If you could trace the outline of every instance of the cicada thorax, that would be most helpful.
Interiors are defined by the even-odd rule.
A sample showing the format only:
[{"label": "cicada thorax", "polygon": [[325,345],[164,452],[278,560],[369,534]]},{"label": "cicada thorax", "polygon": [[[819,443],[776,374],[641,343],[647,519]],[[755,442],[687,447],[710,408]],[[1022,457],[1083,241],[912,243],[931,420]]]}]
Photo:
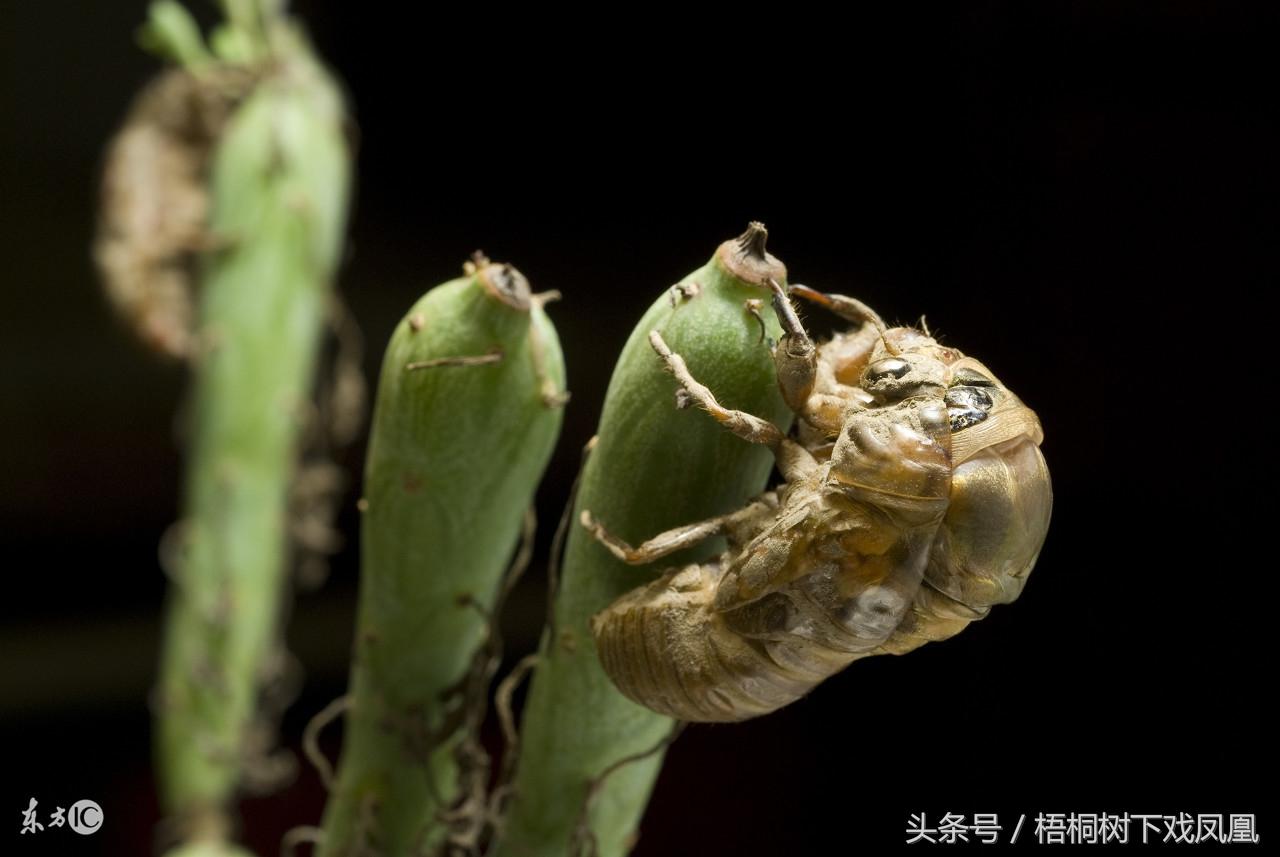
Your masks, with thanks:
[{"label": "cicada thorax", "polygon": [[806,522],[809,537],[794,540],[787,568],[763,585],[749,586],[749,564],[727,571],[717,602],[730,626],[748,638],[759,640],[777,669],[776,677],[795,679],[807,676],[822,680],[856,659],[876,651],[895,632],[913,606],[950,496],[951,467],[946,409],[938,398],[917,397],[888,406],[868,409],[849,418],[827,464],[822,468]]}]

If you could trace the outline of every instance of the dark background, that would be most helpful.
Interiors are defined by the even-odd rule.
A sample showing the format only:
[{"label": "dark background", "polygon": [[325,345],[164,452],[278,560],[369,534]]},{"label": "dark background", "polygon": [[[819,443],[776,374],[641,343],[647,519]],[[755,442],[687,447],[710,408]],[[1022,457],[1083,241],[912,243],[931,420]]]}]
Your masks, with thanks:
[{"label": "dark background", "polygon": [[[566,297],[550,309],[564,344],[574,396],[540,500],[539,558],[504,622],[511,657],[533,649],[543,608],[546,549],[621,343],[647,304],[752,219],[763,219],[794,281],[856,294],[893,321],[925,314],[947,341],[980,358],[1041,415],[1056,495],[1053,526],[1027,593],[954,639],[907,656],[862,661],[787,710],[741,726],[691,727],[668,754],[636,854],[876,853],[900,845],[909,813],[1000,812],[1007,836],[1021,812],[1261,812],[1257,778],[1274,770],[1273,713],[1263,700],[1275,677],[1262,657],[1267,580],[1275,569],[1264,494],[1276,431],[1260,407],[1271,374],[1265,351],[1273,322],[1242,297],[1266,286],[1260,240],[1276,226],[1274,97],[1254,94],[1275,56],[1274,21],[1245,6],[1216,3],[973,4],[903,9],[899,19],[800,20],[739,7],[698,22],[692,9],[614,8],[576,13],[436,12],[415,20],[389,6],[317,1],[294,4],[350,90],[360,131],[358,195],[341,287],[368,339],[367,377],[401,312],[478,247]],[[187,378],[146,355],[112,319],[88,259],[101,148],[136,90],[157,66],[131,42],[143,3],[11,3],[0,17],[4,72],[0,101],[0,560],[0,829],[9,852],[148,854],[155,815],[146,714],[164,585],[155,544],[176,513],[181,461],[174,419]],[[289,636],[308,678],[285,723],[285,742],[296,748],[306,718],[344,690],[357,573],[353,486],[341,521],[350,538],[323,589],[299,597]],[[273,855],[284,829],[318,821],[324,795],[306,766],[288,792],[243,803],[244,836],[260,854]],[[34,795],[42,812],[87,796],[105,807],[104,831],[84,840],[64,829],[18,838],[22,810]],[[362,447],[343,458],[357,487]]]}]

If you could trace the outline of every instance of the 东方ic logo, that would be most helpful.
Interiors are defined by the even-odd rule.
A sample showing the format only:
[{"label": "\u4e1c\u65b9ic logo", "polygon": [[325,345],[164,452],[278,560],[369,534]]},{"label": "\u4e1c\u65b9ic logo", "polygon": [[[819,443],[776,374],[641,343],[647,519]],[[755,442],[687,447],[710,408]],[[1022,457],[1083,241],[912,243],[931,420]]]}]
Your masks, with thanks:
[{"label": "\u4e1c\u65b9ic logo", "polygon": [[101,808],[95,801],[83,799],[72,805],[68,814],[68,826],[77,833],[84,835],[92,834],[100,828],[103,822],[103,814]]},{"label": "\u4e1c\u65b9ic logo", "polygon": [[100,805],[93,800],[83,799],[76,802],[68,809],[58,805],[45,816],[46,820],[43,824],[40,820],[37,798],[31,797],[27,808],[22,811],[22,825],[19,834],[39,834],[48,828],[68,827],[78,834],[87,835],[97,832],[103,824],[104,814]]}]

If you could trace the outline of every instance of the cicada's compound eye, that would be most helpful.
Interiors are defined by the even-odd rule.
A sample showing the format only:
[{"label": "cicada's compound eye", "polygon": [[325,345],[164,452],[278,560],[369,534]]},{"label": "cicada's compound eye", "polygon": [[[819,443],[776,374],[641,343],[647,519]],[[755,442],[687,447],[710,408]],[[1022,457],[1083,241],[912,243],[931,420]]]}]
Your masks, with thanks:
[{"label": "cicada's compound eye", "polygon": [[988,417],[994,404],[992,392],[997,385],[993,380],[973,368],[963,367],[952,373],[951,384],[944,397],[952,431],[957,432],[983,421]]},{"label": "cicada's compound eye", "polygon": [[875,384],[901,379],[909,373],[911,367],[907,362],[899,358],[883,358],[868,366],[865,375],[866,383]]},{"label": "cicada's compound eye", "polygon": [[962,367],[952,373],[950,386],[955,387],[965,386],[972,387],[996,387],[995,381],[977,370],[970,367]]},{"label": "cicada's compound eye", "polygon": [[992,398],[984,389],[974,386],[959,386],[948,389],[944,397],[952,432],[956,432],[985,420],[988,416],[993,404]]},{"label": "cicada's compound eye", "polygon": [[869,364],[864,372],[859,387],[883,402],[890,403],[921,395],[941,395],[945,384],[942,375],[944,371],[942,365],[926,355],[916,353],[910,355],[883,357]]}]

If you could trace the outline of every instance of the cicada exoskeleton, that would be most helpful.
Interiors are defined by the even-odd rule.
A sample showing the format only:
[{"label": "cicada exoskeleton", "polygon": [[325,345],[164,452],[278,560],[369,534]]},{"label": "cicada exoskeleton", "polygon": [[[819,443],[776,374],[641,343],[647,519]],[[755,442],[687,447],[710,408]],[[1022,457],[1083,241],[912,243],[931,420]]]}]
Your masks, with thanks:
[{"label": "cicada exoskeleton", "polygon": [[1016,599],[1046,537],[1051,501],[1048,471],[1038,448],[1043,436],[1037,418],[982,364],[912,328],[886,329],[872,310],[851,299],[798,290],[863,326],[815,348],[779,287],[773,300],[786,334],[774,349],[780,389],[800,419],[790,437],[753,416],[724,409],[655,334],[653,344],[687,395],[741,437],[773,447],[784,482],[741,511],[665,533],[634,549],[614,538],[586,512],[582,520],[611,551],[630,563],[650,562],[713,534],[726,535],[729,549],[714,561],[670,570],[655,582],[624,595],[593,619],[593,633],[603,666],[623,694],[653,709],[687,721],[729,721],[758,716],[790,703],[861,656],[901,652],[953,635],[994,605]]},{"label": "cicada exoskeleton", "polygon": [[210,246],[211,238],[207,233],[208,201],[207,176],[210,153],[233,108],[249,87],[249,73],[232,68],[204,67],[199,72],[174,68],[159,75],[141,91],[107,150],[102,179],[98,228],[93,252],[110,304],[147,346],[169,357],[188,357],[193,350],[195,324],[191,276],[199,253]]}]

